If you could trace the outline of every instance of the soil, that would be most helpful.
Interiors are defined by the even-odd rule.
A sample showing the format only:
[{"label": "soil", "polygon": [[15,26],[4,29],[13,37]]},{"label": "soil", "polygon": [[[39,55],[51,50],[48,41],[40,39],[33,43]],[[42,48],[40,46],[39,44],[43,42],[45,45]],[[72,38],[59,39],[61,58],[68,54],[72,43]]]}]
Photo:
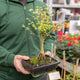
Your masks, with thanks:
[{"label": "soil", "polygon": [[41,60],[39,61],[38,59],[35,61],[39,63],[37,64],[30,63],[32,62],[29,60],[28,60],[25,62],[34,68],[35,67],[36,67],[49,64],[56,62],[57,61],[47,56],[45,56],[45,60]]}]

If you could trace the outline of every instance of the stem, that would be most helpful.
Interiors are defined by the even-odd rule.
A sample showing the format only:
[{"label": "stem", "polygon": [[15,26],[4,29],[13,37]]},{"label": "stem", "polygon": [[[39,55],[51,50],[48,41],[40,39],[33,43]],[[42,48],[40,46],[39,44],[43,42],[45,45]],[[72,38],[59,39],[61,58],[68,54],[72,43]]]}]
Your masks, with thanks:
[{"label": "stem", "polygon": [[[47,34],[47,35],[51,35],[49,34],[53,31],[54,27],[52,27]],[[45,35],[45,37],[46,37],[46,36]]]},{"label": "stem", "polygon": [[44,54],[44,36],[41,35],[41,54]]},{"label": "stem", "polygon": [[73,80],[75,80],[76,74],[78,69],[79,57],[76,62],[76,64],[74,72]]}]

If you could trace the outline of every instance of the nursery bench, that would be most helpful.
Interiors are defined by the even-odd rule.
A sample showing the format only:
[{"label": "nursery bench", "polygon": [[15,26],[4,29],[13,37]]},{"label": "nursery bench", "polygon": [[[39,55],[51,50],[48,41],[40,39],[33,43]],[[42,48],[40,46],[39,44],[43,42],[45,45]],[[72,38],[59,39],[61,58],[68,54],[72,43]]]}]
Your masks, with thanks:
[{"label": "nursery bench", "polygon": [[[74,73],[74,71],[71,71],[75,69],[72,63],[70,63],[66,61],[65,64],[65,70],[70,73]],[[59,58],[56,57],[56,60],[57,58],[60,62],[60,64],[58,64],[58,67],[62,68],[63,69],[64,69],[63,62],[63,60]],[[78,73],[80,73],[80,64],[78,67],[78,71],[77,69]]]}]

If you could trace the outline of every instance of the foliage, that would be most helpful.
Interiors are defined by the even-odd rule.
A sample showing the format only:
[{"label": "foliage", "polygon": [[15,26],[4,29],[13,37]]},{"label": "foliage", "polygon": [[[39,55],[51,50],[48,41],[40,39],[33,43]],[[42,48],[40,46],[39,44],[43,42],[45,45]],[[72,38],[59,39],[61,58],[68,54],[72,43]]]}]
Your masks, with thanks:
[{"label": "foliage", "polygon": [[[35,10],[31,9],[29,10],[32,14],[33,12],[33,19],[35,20],[32,21],[28,18],[26,18],[28,22],[28,25],[30,25],[34,28],[33,29],[38,31],[39,33],[40,31],[40,36],[39,36],[41,40],[41,52],[39,53],[44,53],[44,51],[43,47],[44,45],[43,46],[44,42],[45,38],[49,36],[51,37],[50,33],[56,29],[57,30],[61,29],[61,27],[57,27],[60,25],[61,25],[61,24],[54,26],[56,25],[52,25],[51,15],[50,17],[49,12],[49,7],[47,8],[44,7],[46,6],[40,7],[37,6]],[[22,26],[26,28],[26,30],[28,30],[33,34],[35,35],[36,34],[32,32],[29,28],[30,27],[25,27],[24,25]],[[36,24],[35,22],[36,20]]]},{"label": "foliage", "polygon": [[61,27],[57,27],[60,25],[63,25],[61,24],[58,25],[58,23],[55,27],[55,25],[52,25],[51,15],[50,17],[49,12],[49,7],[47,8],[43,7],[45,8],[39,7],[37,6],[35,10],[32,9],[28,10],[34,14],[34,15],[38,15],[37,16],[33,16],[34,20],[38,23],[34,24],[36,23],[32,21],[28,18],[26,19],[30,22],[29,23],[28,25],[32,25],[32,26],[34,29],[39,31],[41,35],[44,35],[44,37],[50,36],[50,33],[56,29],[57,30],[61,29]]},{"label": "foliage", "polygon": [[[75,66],[73,63],[72,65],[74,68],[69,70],[72,72],[68,74],[66,74],[66,80],[73,80],[74,76],[74,72],[73,74],[74,70]],[[75,80],[80,80],[79,75],[80,77],[80,73],[77,72],[75,76]]]},{"label": "foliage", "polygon": [[[78,72],[76,72],[75,79],[74,76],[75,71],[74,71],[76,67],[74,64],[72,64],[70,65],[74,67],[73,68],[68,70],[70,70],[70,73],[66,73],[65,80],[73,80],[73,77],[74,79],[75,80],[80,80],[80,73]],[[65,79],[60,79],[63,80]],[[76,61],[76,63],[77,63],[77,62]]]},{"label": "foliage", "polygon": [[[28,25],[32,26],[34,30],[39,32],[40,34],[41,35],[37,37],[40,37],[41,41],[40,44],[41,42],[41,47],[40,45],[41,48],[40,53],[35,57],[29,60],[31,60],[31,64],[32,62],[35,66],[35,64],[39,64],[41,62],[42,65],[43,59],[46,63],[48,61],[44,60],[46,59],[44,53],[44,47],[43,49],[44,45],[44,41],[46,38],[47,37],[53,37],[49,34],[52,34],[50,33],[56,29],[57,30],[61,29],[62,28],[57,26],[60,26],[58,25],[52,25],[52,22],[51,17],[53,17],[49,15],[49,7],[47,8],[46,9],[44,5],[42,9],[42,7],[38,7],[38,6],[34,9],[36,10],[31,9],[29,10],[31,14],[32,12],[33,14],[33,21],[32,21],[28,18],[25,19],[28,21]],[[31,34],[38,36],[36,34],[31,31],[29,27],[26,27],[23,25],[24,28],[26,28],[26,30],[31,32]],[[60,25],[61,26],[61,23]],[[36,61],[37,60],[39,61]]]},{"label": "foliage", "polygon": [[[68,74],[67,73],[65,80],[73,80],[74,74],[72,73]],[[78,73],[76,73],[75,80],[80,80],[79,78],[80,74]],[[63,80],[63,79],[62,78],[62,80]]]},{"label": "foliage", "polygon": [[60,31],[58,31],[59,36],[58,34],[56,38],[56,45],[57,43],[56,47],[57,45],[57,50],[56,50],[58,54],[58,56],[62,58],[64,56],[62,54],[65,49],[66,55],[66,60],[67,60],[73,57],[79,57],[80,55],[80,34],[73,34],[75,35],[69,34],[65,34]]}]

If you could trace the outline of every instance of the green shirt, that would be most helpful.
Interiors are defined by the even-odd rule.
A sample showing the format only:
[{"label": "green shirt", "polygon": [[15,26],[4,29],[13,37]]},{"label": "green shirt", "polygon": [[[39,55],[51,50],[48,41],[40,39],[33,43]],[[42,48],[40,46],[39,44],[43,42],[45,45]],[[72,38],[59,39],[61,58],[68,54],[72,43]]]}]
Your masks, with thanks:
[{"label": "green shirt", "polygon": [[[26,31],[26,29],[22,27],[23,24],[27,26],[25,27],[29,27],[31,31],[35,33],[37,35],[40,35],[38,31],[34,30],[32,27],[32,25],[28,25],[28,20],[27,22],[25,18],[29,18],[30,20],[35,22],[36,23],[36,21],[34,21],[33,17],[33,13],[28,11],[30,10],[29,9],[33,8],[35,11],[36,6],[44,7],[42,6],[45,5],[46,7],[45,3],[42,2],[37,0],[27,0],[27,2],[25,6],[25,7],[17,0],[0,0],[0,75],[4,75],[1,73],[5,73],[9,78],[9,75],[15,76],[16,74],[16,77],[19,77],[20,74],[23,75],[15,70],[17,69],[15,69],[13,63],[15,54],[16,55],[23,55],[31,57],[29,58],[36,56],[40,51],[40,38],[35,36],[36,35],[33,35],[28,31]],[[54,33],[52,33],[53,37],[51,38],[49,38],[49,37],[45,39],[44,48],[45,52],[47,51],[51,51],[51,43],[54,43],[55,37],[54,38]],[[39,78],[36,80],[40,80],[40,76]],[[15,80],[19,80],[17,79],[15,78]],[[23,77],[26,75],[21,76]],[[22,78],[18,79],[20,80]],[[26,6],[26,11],[25,9]],[[12,80],[11,78],[10,80]],[[34,80],[33,78],[32,80]],[[12,75],[13,74],[15,75]]]}]

